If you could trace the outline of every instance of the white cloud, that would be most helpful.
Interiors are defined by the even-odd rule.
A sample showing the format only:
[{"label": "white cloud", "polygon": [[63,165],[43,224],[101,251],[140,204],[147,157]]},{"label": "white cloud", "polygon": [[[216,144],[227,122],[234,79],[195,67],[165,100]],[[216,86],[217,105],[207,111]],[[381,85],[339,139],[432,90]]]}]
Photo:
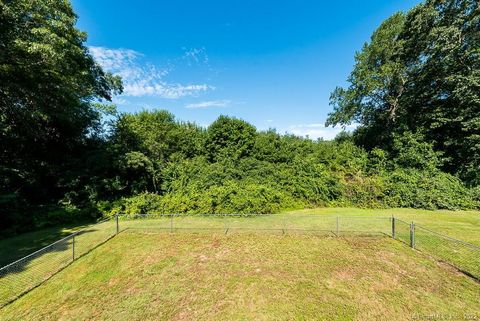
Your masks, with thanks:
[{"label": "white cloud", "polygon": [[[312,139],[322,138],[326,140],[331,140],[335,138],[335,136],[344,130],[342,127],[326,127],[322,124],[316,123],[311,124],[307,124],[295,125],[290,125],[287,131],[295,135],[302,136],[306,137],[307,136]],[[354,124],[346,126],[345,130],[350,131],[356,128],[359,125]]]},{"label": "white cloud", "polygon": [[118,104],[125,105],[129,103],[127,100],[117,96],[115,97],[113,97],[112,101],[114,104]]},{"label": "white cloud", "polygon": [[103,67],[108,70],[112,70],[116,71],[122,69],[127,65],[133,64],[134,60],[143,55],[131,49],[111,49],[103,47],[93,47],[89,47],[90,52],[98,63]]},{"label": "white cloud", "polygon": [[144,62],[142,54],[130,49],[111,49],[103,47],[90,47],[90,52],[99,64],[106,70],[122,77],[124,88],[124,96],[140,97],[141,96],[152,96],[171,99],[176,99],[187,96],[194,96],[202,92],[205,92],[215,88],[207,84],[183,84],[167,82],[165,78],[170,72],[168,68],[161,69],[150,63]]},{"label": "white cloud", "polygon": [[187,60],[188,64],[190,65],[193,64],[191,63],[208,65],[209,63],[209,58],[206,52],[206,51],[205,47],[197,48],[192,48],[188,49],[184,47],[185,48],[181,48],[184,50],[184,54],[183,58]]},{"label": "white cloud", "polygon": [[232,102],[229,100],[217,100],[213,101],[206,101],[198,103],[192,103],[185,106],[186,108],[193,109],[207,108],[216,107],[226,107]]}]

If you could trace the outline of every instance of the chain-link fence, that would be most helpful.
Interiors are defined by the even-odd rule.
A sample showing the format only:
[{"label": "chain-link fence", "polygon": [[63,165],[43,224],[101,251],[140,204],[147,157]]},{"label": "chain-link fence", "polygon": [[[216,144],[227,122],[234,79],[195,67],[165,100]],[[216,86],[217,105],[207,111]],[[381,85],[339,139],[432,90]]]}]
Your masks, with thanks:
[{"label": "chain-link fence", "polygon": [[254,232],[288,234],[320,234],[341,236],[356,235],[386,235],[402,242],[411,247],[427,253],[438,259],[447,263],[476,279],[480,279],[480,247],[443,235],[413,223],[409,223],[394,217],[358,216],[335,216],[310,214],[302,215],[283,214],[263,215],[207,215],[144,214],[140,215],[120,215],[117,219],[118,228],[122,231],[180,232],[184,231],[228,233]]},{"label": "chain-link fence", "polygon": [[436,232],[414,223],[408,223],[396,218],[392,218],[392,237],[403,242],[413,248],[426,253],[433,257],[439,261],[446,263],[454,267],[473,278],[480,281],[480,247]]},{"label": "chain-link fence", "polygon": [[109,219],[87,227],[74,233],[51,244],[0,269],[0,307],[5,305],[44,282],[58,272],[75,260],[111,238],[116,234],[116,225],[114,220]]},{"label": "chain-link fence", "polygon": [[305,215],[276,214],[268,215],[234,215],[230,214],[194,215],[136,214],[138,215],[119,215],[117,220],[120,231],[133,231],[178,232],[186,231],[205,232],[213,232],[226,234],[248,232],[255,232],[283,234],[309,233],[316,234],[345,235],[391,235],[391,217],[356,216],[334,216],[309,214]]},{"label": "chain-link fence", "polygon": [[414,225],[414,247],[419,250],[427,253],[438,260],[449,264],[455,267],[459,270],[480,281],[480,247],[469,243],[458,240],[454,238],[443,235],[424,227],[418,225]]},{"label": "chain-link fence", "polygon": [[397,218],[392,218],[392,237],[408,245],[410,245],[411,229],[411,224]]},{"label": "chain-link fence", "polygon": [[363,216],[334,216],[309,214],[301,215],[283,214],[261,215],[207,215],[144,214],[140,215],[119,215],[114,218],[92,225],[35,252],[0,269],[0,308],[40,284],[81,256],[87,253],[120,232],[147,232],[160,233],[201,232],[228,234],[235,233],[256,232],[282,234],[313,234],[337,236],[374,235],[386,235],[428,254],[455,267],[480,281],[480,247],[437,233],[426,228],[391,217]]}]

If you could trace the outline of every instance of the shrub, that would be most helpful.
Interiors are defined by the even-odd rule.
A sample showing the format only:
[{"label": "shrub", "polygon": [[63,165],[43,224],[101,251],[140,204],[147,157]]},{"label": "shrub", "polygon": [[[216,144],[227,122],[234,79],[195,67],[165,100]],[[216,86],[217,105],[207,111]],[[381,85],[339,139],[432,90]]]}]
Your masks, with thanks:
[{"label": "shrub", "polygon": [[167,212],[198,214],[206,213],[213,214],[261,214],[274,213],[286,208],[298,207],[300,204],[294,201],[292,197],[280,191],[266,186],[254,184],[245,184],[233,181],[227,181],[224,185],[218,186],[214,186],[202,191],[190,189],[182,192],[170,193],[166,194],[162,201],[163,210]]},{"label": "shrub", "polygon": [[413,169],[397,169],[387,177],[387,188],[386,192],[387,196],[386,205],[392,207],[408,207],[430,209],[443,209],[456,210],[469,208],[473,208],[477,206],[470,190],[457,178],[449,174],[438,171],[424,171]]},{"label": "shrub", "polygon": [[119,202],[112,207],[109,214],[137,214],[158,213],[163,213],[162,202],[162,197],[159,195],[151,193],[142,193],[135,196],[124,198]]}]

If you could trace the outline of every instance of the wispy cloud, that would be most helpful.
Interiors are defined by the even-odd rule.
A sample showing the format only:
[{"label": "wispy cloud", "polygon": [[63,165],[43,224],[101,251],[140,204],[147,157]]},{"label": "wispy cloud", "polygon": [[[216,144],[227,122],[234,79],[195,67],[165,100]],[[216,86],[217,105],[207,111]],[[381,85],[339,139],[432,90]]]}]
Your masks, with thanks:
[{"label": "wispy cloud", "polygon": [[[290,125],[287,131],[290,133],[300,136],[308,137],[314,139],[322,138],[326,140],[330,140],[334,139],[336,135],[345,130],[340,127],[326,127],[320,123],[311,123],[313,124]],[[345,128],[346,131],[350,131],[356,128],[359,125],[353,124],[355,125],[350,125]]]},{"label": "wispy cloud", "polygon": [[129,49],[111,49],[103,47],[97,47],[91,46],[89,48],[90,52],[98,63],[104,68],[108,70],[117,71],[124,69],[128,65],[133,65],[135,60],[143,55],[136,51]]},{"label": "wispy cloud", "polygon": [[[194,96],[212,89],[215,87],[206,84],[184,84],[168,82],[164,79],[170,72],[171,68],[160,68],[148,62],[145,62],[144,55],[136,51],[129,49],[113,49],[102,47],[89,47],[90,51],[98,63],[106,70],[122,77],[124,85],[124,96],[140,97],[143,96],[153,96],[162,98],[175,99],[187,96]],[[192,53],[191,55],[198,55],[198,53]]]},{"label": "wispy cloud", "polygon": [[187,104],[185,107],[191,109],[200,109],[204,108],[221,107],[226,107],[230,105],[231,101],[229,100],[215,100],[213,101],[207,101],[196,103]]},{"label": "wispy cloud", "polygon": [[117,97],[113,97],[112,101],[114,104],[118,104],[125,105],[129,103],[126,99],[116,96]]},{"label": "wispy cloud", "polygon": [[193,63],[198,64],[209,65],[209,58],[206,51],[205,47],[197,48],[189,48],[183,47],[184,53],[183,58],[188,61],[186,62],[190,65]]}]

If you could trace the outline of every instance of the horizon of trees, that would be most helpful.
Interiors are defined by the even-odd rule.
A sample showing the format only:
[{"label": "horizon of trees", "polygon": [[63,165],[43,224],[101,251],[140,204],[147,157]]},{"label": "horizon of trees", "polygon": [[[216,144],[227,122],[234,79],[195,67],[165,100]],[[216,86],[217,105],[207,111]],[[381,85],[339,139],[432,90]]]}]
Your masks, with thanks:
[{"label": "horizon of trees", "polygon": [[17,0],[0,3],[0,230],[13,233],[43,226],[99,217],[121,212],[208,213],[273,213],[288,208],[323,206],[406,207],[433,209],[480,209],[480,67],[480,9],[474,0],[428,0],[406,13],[395,14],[381,25],[357,55],[348,88],[338,88],[331,94],[334,111],[327,120],[327,125],[361,124],[352,134],[342,133],[333,141],[312,140],[292,135],[280,135],[273,130],[259,131],[246,121],[222,115],[206,129],[189,122],[178,121],[170,112],[160,110],[118,114],[110,101],[113,96],[122,92],[122,79],[103,71],[85,47],[86,34],[76,28],[76,16],[68,1]]}]

